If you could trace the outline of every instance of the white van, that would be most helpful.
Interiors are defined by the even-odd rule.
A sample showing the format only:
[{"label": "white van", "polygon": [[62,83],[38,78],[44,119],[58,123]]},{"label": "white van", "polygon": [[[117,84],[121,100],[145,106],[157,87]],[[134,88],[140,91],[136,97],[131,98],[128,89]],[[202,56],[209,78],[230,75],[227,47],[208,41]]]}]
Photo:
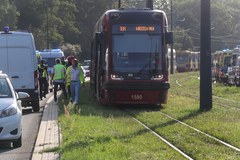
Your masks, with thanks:
[{"label": "white van", "polygon": [[53,70],[53,66],[55,65],[55,59],[60,58],[63,62],[64,60],[64,52],[60,49],[51,49],[47,50],[48,49],[41,51],[40,50],[40,54],[43,61],[44,60],[48,67],[48,71],[49,75],[51,75]]},{"label": "white van", "polygon": [[17,92],[24,92],[28,93],[31,97],[22,100],[22,107],[32,106],[33,111],[35,112],[39,111],[39,101],[38,82],[37,59],[35,51],[35,44],[33,36],[31,33],[9,31],[9,29],[5,28],[4,32],[0,32],[0,70],[1,70],[8,75],[12,82],[14,87]]}]

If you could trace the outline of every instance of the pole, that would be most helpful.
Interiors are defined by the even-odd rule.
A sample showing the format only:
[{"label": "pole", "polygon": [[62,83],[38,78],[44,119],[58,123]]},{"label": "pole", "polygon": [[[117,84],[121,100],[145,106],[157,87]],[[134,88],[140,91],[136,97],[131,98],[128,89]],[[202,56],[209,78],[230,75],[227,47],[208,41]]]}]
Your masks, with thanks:
[{"label": "pole", "polygon": [[121,6],[121,0],[118,0],[118,7],[120,10]]},{"label": "pole", "polygon": [[47,49],[49,49],[49,18],[48,7],[49,9],[48,4],[48,0],[46,0],[46,35],[47,33],[46,37],[47,35],[47,41],[46,39],[47,43],[46,41],[47,45]]},{"label": "pole", "polygon": [[[173,54],[173,44],[171,44],[171,50],[170,65],[170,73],[173,74],[174,72],[173,57],[174,59]],[[170,3],[171,9],[170,7],[171,12],[170,10],[171,14],[171,31],[173,31],[173,15],[172,4],[172,0],[170,1],[171,5]]]},{"label": "pole", "polygon": [[146,7],[151,9],[152,11],[153,9],[153,0],[147,0],[146,3]]},{"label": "pole", "polygon": [[201,0],[201,27],[200,46],[201,46],[200,51],[200,110],[203,111],[211,110],[212,108],[212,89],[211,70],[211,43],[210,14],[210,0]]}]

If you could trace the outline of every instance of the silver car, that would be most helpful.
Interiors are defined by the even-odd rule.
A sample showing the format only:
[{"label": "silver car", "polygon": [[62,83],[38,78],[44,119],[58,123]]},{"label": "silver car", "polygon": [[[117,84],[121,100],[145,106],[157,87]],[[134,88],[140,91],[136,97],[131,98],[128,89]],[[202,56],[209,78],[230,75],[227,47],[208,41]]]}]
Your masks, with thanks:
[{"label": "silver car", "polygon": [[22,145],[22,129],[21,127],[22,113],[21,98],[25,98],[30,96],[28,94],[24,92],[20,92],[16,93],[13,87],[11,82],[6,74],[2,74],[0,70],[0,142],[11,142],[14,148],[23,146]]}]

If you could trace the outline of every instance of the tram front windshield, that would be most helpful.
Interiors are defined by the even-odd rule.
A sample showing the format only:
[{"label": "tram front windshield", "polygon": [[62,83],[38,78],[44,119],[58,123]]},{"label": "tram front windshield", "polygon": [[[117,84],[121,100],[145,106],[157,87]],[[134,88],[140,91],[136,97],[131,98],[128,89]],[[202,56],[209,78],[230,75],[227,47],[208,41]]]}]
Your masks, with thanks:
[{"label": "tram front windshield", "polygon": [[187,54],[183,54],[181,55],[177,55],[176,58],[177,63],[181,63],[179,64],[184,63],[185,63],[189,61],[189,55]]},{"label": "tram front windshield", "polygon": [[161,53],[162,49],[161,44],[162,44],[161,40],[161,36],[158,34],[120,34],[118,35],[113,35],[112,56],[112,62],[113,72],[120,73],[142,73],[146,74],[153,73],[160,73],[162,69],[162,57]]}]

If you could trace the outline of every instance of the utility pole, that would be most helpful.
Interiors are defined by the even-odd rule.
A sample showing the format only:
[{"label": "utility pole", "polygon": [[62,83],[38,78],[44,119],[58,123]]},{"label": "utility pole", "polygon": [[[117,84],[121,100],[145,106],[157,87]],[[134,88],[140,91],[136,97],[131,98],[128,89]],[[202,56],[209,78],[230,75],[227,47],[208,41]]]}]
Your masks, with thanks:
[{"label": "utility pole", "polygon": [[[170,73],[173,74],[174,72],[173,57],[174,59],[173,54],[173,42],[171,45],[171,49],[170,64]],[[172,4],[172,0],[170,2],[170,8],[171,6],[170,11],[171,9],[170,13],[171,11],[171,30],[173,33],[173,15]]]},{"label": "utility pole", "polygon": [[147,0],[146,3],[146,7],[152,9],[153,11],[153,0]]},{"label": "utility pole", "polygon": [[203,111],[211,110],[212,108],[212,89],[211,70],[211,39],[210,10],[210,0],[201,0],[201,27],[200,46],[201,46],[200,51],[200,110]]},{"label": "utility pole", "polygon": [[46,39],[47,43],[46,41],[47,45],[47,49],[49,49],[49,13],[48,9],[49,11],[48,0],[45,1],[46,5],[46,35],[47,33],[46,37],[47,35]]},{"label": "utility pole", "polygon": [[121,0],[118,0],[118,7],[120,10],[121,6]]}]

